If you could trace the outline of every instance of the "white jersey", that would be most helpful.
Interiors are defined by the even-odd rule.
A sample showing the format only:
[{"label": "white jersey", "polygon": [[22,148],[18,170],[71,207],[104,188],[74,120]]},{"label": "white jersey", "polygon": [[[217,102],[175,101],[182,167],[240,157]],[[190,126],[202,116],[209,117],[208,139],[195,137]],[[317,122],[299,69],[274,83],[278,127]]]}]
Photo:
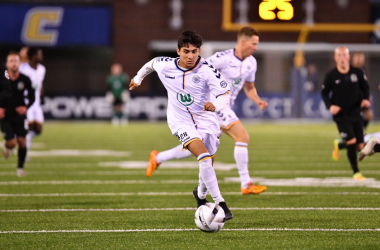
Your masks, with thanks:
[{"label": "white jersey", "polygon": [[41,91],[46,71],[45,67],[41,64],[37,63],[37,69],[32,68],[28,62],[27,62],[20,64],[19,69],[20,72],[25,75],[29,77],[32,83],[32,87],[35,89],[35,101],[32,106],[40,106],[40,99]]},{"label": "white jersey", "polygon": [[230,97],[231,95],[230,103],[230,107],[232,107],[237,96],[246,81],[249,82],[255,82],[255,74],[257,70],[257,64],[256,59],[252,56],[247,57],[243,61],[234,55],[235,49],[230,49],[222,52],[218,52],[208,58],[207,57],[207,61],[220,71],[223,76],[229,84],[230,88]]},{"label": "white jersey", "polygon": [[367,143],[368,143],[368,142],[371,137],[376,137],[380,142],[380,132],[375,132],[377,133],[370,134],[366,134],[364,137],[364,142]]},{"label": "white jersey", "polygon": [[[218,134],[220,131],[217,119],[215,113],[203,110],[205,102],[208,102],[208,93],[210,93],[216,98],[220,96],[228,94],[230,89],[227,83],[217,69],[216,69],[204,59],[199,57],[194,67],[187,70],[181,68],[178,64],[179,58],[158,57],[145,64],[134,79],[138,85],[145,76],[154,71],[156,71],[161,81],[167,90],[168,96],[167,121],[173,135],[176,134],[179,129],[184,126],[192,126],[198,129],[200,133],[214,134]],[[228,104],[228,98],[225,103]]]}]

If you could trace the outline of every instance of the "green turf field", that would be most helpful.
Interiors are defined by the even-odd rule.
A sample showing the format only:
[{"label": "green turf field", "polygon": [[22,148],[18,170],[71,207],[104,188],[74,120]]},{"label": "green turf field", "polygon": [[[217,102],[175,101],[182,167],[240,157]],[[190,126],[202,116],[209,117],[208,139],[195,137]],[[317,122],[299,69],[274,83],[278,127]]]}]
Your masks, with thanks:
[{"label": "green turf field", "polygon": [[[227,222],[220,232],[213,234],[204,233],[197,229],[194,222],[195,202],[191,192],[197,184],[198,174],[196,159],[192,158],[163,165],[148,180],[145,176],[145,168],[151,149],[164,150],[179,144],[165,123],[132,123],[125,127],[113,127],[107,123],[48,123],[44,127],[43,135],[35,140],[26,168],[27,176],[21,179],[16,176],[16,157],[12,156],[10,160],[0,159],[0,249],[216,249],[380,249],[380,154],[366,158],[359,166],[363,174],[367,177],[366,181],[354,182],[345,151],[338,162],[332,162],[331,155],[333,140],[339,135],[334,123],[320,124],[283,124],[277,123],[245,124],[250,136],[250,174],[253,179],[269,188],[260,195],[241,196],[237,170],[234,166],[233,150],[234,142],[226,136],[221,137],[221,144],[217,153],[215,167],[221,191],[234,215],[234,219]],[[380,131],[380,124],[371,124],[368,132]]]}]

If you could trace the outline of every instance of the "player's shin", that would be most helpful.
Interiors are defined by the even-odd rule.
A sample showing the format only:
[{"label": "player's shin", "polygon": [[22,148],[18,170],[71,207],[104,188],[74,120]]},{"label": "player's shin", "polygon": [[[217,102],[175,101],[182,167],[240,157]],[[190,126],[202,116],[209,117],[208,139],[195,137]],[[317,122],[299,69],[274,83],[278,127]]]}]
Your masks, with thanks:
[{"label": "player's shin", "polygon": [[248,166],[248,147],[247,149],[248,144],[246,143],[240,142],[236,142],[234,150],[234,157],[237,164],[238,171],[240,176],[241,184],[242,187],[245,188],[247,187],[247,184],[251,182],[251,179],[249,175]]},{"label": "player's shin", "polygon": [[160,163],[170,160],[175,159],[181,159],[186,158],[192,156],[192,153],[188,150],[183,150],[183,146],[181,144],[171,149],[164,151],[158,153],[157,158],[157,162]]},{"label": "player's shin", "polygon": [[215,202],[216,203],[223,202],[224,200],[220,192],[217,180],[216,174],[213,168],[212,163],[211,155],[207,153],[205,153],[198,156],[198,160],[200,169],[200,174],[203,181],[206,186],[208,191],[212,197]]},{"label": "player's shin", "polygon": [[19,147],[18,152],[18,168],[23,168],[24,166],[25,161],[27,152],[27,148]]},{"label": "player's shin", "polygon": [[207,188],[202,178],[201,173],[199,173],[199,179],[198,190],[197,188],[198,192],[198,194],[197,192],[199,198],[202,199],[206,199],[207,193]]}]

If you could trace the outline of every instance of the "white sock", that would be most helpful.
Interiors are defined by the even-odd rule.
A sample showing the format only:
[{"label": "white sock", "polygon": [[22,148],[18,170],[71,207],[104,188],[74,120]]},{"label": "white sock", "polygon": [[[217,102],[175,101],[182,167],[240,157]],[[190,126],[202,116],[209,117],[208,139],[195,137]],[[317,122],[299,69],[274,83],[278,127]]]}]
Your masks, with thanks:
[{"label": "white sock", "polygon": [[32,137],[33,139],[36,135],[37,134],[33,131],[28,131],[27,135],[26,136],[26,146],[28,149],[31,147],[32,141]]},{"label": "white sock", "polygon": [[207,188],[201,176],[201,173],[199,173],[199,178],[198,193],[198,197],[201,199],[205,199],[207,195]]},{"label": "white sock", "polygon": [[169,160],[176,159],[181,159],[186,158],[192,156],[192,153],[188,150],[186,150],[182,151],[183,147],[182,145],[179,145],[171,149],[165,151],[159,152],[156,158],[158,164]]},{"label": "white sock", "polygon": [[243,188],[247,188],[247,184],[251,182],[251,179],[249,175],[248,166],[248,147],[247,149],[248,144],[246,143],[240,142],[236,142],[234,150],[234,157],[237,165],[239,176],[240,174],[241,185]]},{"label": "white sock", "polygon": [[201,181],[204,183],[213,199],[217,204],[224,201],[219,189],[218,184],[217,178],[213,167],[212,164],[212,157],[209,153],[205,153],[198,156],[198,159],[200,170]]}]

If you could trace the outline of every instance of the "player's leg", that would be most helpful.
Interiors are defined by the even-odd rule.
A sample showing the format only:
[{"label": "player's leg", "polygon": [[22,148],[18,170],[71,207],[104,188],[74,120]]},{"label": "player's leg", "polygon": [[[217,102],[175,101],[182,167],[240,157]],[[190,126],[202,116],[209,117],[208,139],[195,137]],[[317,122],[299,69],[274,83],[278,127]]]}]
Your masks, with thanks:
[{"label": "player's leg", "polygon": [[[364,148],[360,151],[359,156],[359,161],[361,161],[367,156],[374,155],[372,154],[380,152],[380,141],[378,136],[372,135],[366,140],[366,144]],[[380,137],[380,133],[376,133],[379,134]]]},{"label": "player's leg", "polygon": [[181,159],[186,158],[192,156],[192,154],[189,150],[185,149],[184,150],[181,144],[177,146],[168,150],[160,152],[156,150],[151,151],[148,165],[147,170],[147,177],[150,177],[155,170],[157,169],[160,164],[166,161],[174,159]]},{"label": "player's leg", "polygon": [[4,143],[3,147],[2,154],[5,159],[8,159],[13,149],[16,145],[16,140],[14,137],[14,133],[11,122],[7,120],[1,120],[0,124],[1,128],[1,131],[4,139]]},{"label": "player's leg", "polygon": [[363,125],[365,129],[366,129],[368,125],[373,118],[373,112],[371,108],[364,108],[362,109],[363,115]]},{"label": "player's leg", "polygon": [[221,126],[222,131],[228,135],[235,140],[234,155],[238,170],[241,182],[241,192],[244,194],[258,194],[266,190],[268,187],[253,184],[251,178],[249,174],[248,165],[249,160],[248,151],[249,135],[240,121],[232,109],[226,108],[217,114],[219,118],[219,122]]},{"label": "player's leg", "polygon": [[28,132],[28,124],[26,118],[27,117],[20,117],[17,122],[14,126],[14,130],[17,137],[18,151],[18,161],[17,176],[21,177],[26,175],[24,171],[24,165],[26,158],[27,153],[26,136]]}]

